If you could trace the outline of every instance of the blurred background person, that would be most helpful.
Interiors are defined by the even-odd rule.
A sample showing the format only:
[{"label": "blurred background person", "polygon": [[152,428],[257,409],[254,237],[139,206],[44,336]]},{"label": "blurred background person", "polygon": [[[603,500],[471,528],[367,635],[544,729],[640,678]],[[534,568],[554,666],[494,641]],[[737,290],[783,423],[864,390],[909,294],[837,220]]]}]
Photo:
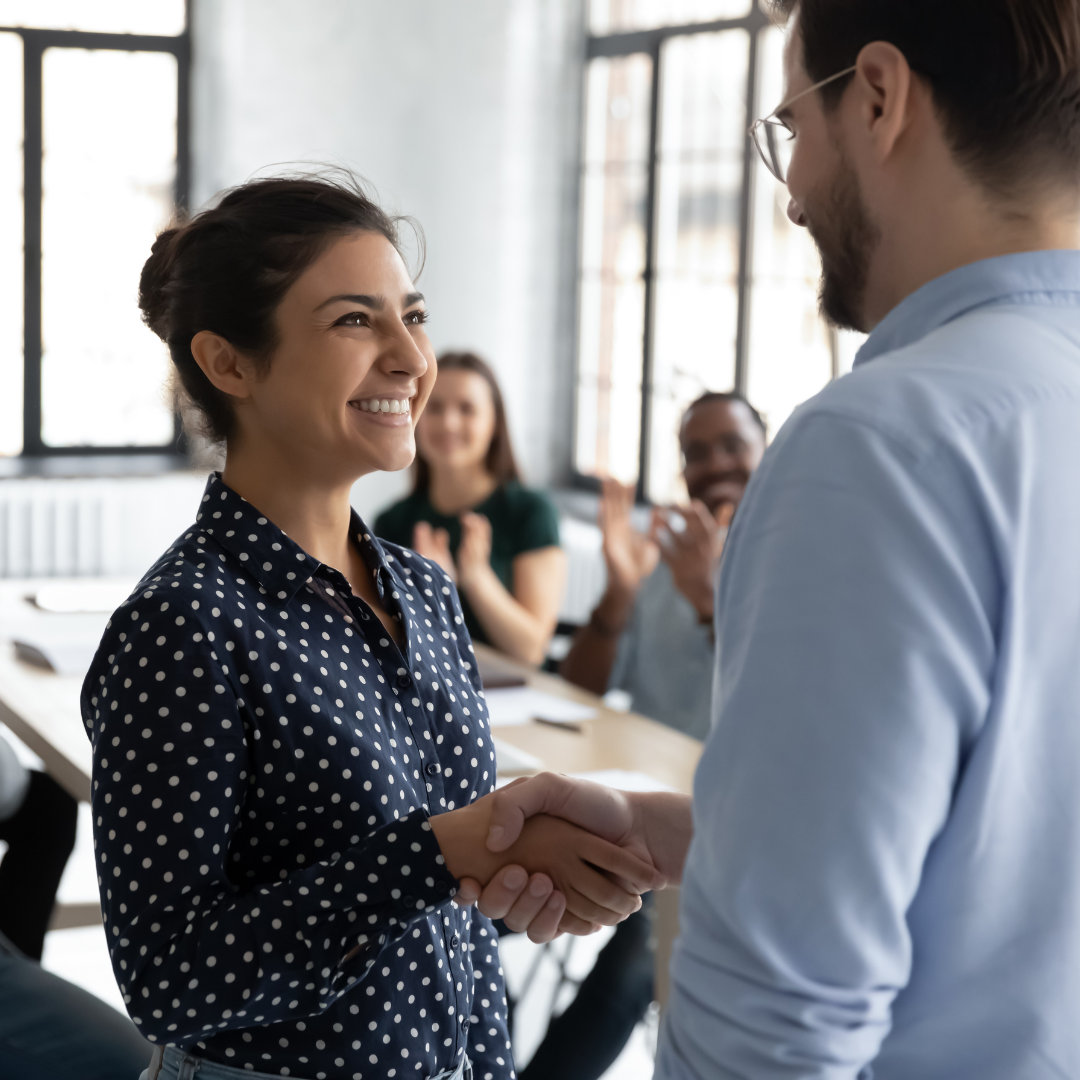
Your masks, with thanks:
[{"label": "blurred background person", "polygon": [[713,583],[726,528],[766,447],[766,425],[760,414],[740,393],[705,392],[687,407],[680,424],[679,438],[688,505],[654,508],[648,533],[639,532],[632,523],[634,488],[610,479],[604,482],[599,515],[607,577],[605,589],[587,624],[578,631],[559,671],[566,680],[598,694],[617,688],[629,694],[632,709],[702,740],[709,728],[713,646]]},{"label": "blurred background person", "polygon": [[502,395],[491,367],[473,352],[450,352],[439,357],[437,381],[416,432],[417,452],[413,493],[383,511],[375,520],[375,535],[413,549],[443,567],[457,584],[466,625],[473,640],[488,644],[516,659],[538,666],[543,660],[557,623],[566,577],[566,559],[559,545],[558,512],[545,494],[522,485],[512,446]]},{"label": "blurred background person", "polygon": [[[715,572],[728,525],[765,450],[766,426],[760,414],[741,394],[705,392],[688,406],[680,422],[679,437],[688,504],[653,509],[648,533],[638,532],[631,523],[635,487],[605,480],[599,516],[607,574],[606,589],[588,624],[578,632],[560,670],[564,678],[598,694],[614,688],[630,694],[632,709],[703,740],[709,728],[714,644],[712,626]],[[615,1061],[654,998],[651,893],[640,910],[616,928],[570,1005],[551,1024],[535,1055],[521,1072],[522,1080],[559,1076],[565,1080],[597,1080]]]}]

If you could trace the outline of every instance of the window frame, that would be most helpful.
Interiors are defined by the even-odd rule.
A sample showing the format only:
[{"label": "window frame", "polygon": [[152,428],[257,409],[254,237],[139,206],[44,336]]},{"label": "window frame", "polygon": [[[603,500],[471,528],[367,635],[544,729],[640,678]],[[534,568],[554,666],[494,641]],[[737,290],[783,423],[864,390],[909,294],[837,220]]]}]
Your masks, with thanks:
[{"label": "window frame", "polygon": [[[652,65],[652,83],[649,113],[648,158],[645,219],[645,256],[642,278],[644,289],[644,314],[641,365],[641,389],[640,438],[636,492],[637,502],[649,502],[648,482],[652,433],[650,403],[653,390],[655,306],[656,287],[659,279],[656,257],[656,206],[660,161],[658,155],[659,116],[664,44],[672,38],[727,31],[745,31],[749,51],[743,127],[747,131],[764,110],[758,99],[760,37],[774,25],[758,4],[753,2],[748,13],[742,17],[600,34],[588,33],[582,73],[582,117],[587,109],[588,68],[594,60],[620,58],[636,54],[649,55]],[[749,333],[753,270],[754,171],[759,157],[748,135],[743,148],[738,217],[739,230],[736,287],[737,306],[733,388],[745,395],[749,378]],[[599,491],[599,478],[577,470],[576,446],[580,405],[578,392],[583,368],[580,341],[583,272],[582,253],[585,166],[584,127],[579,142],[578,179],[578,231],[575,248],[575,324],[573,426],[571,473],[572,487]],[[839,357],[834,334],[830,333],[832,379],[839,375]],[[725,390],[733,387],[719,386],[711,389]]]},{"label": "window frame", "polygon": [[188,206],[191,182],[191,0],[184,0],[184,30],[177,36],[113,33],[0,26],[0,32],[21,36],[23,51],[23,196],[24,224],[23,403],[23,449],[11,460],[28,462],[42,459],[117,458],[152,455],[178,462],[187,458],[188,449],[179,414],[174,412],[173,435],[167,443],[135,445],[51,446],[42,439],[42,249],[43,57],[47,48],[95,49],[125,52],[153,52],[173,54],[177,63],[177,150],[173,205],[177,210]]}]

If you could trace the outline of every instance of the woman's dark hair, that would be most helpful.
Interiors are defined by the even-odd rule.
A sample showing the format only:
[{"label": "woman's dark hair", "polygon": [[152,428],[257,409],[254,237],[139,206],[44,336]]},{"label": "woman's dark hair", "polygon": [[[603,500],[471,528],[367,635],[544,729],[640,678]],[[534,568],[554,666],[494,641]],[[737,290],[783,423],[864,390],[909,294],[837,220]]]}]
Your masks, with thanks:
[{"label": "woman's dark hair", "polygon": [[[911,68],[928,82],[953,152],[975,180],[991,192],[1008,198],[1034,178],[1076,184],[1080,171],[1080,0],[770,0],[772,8],[784,19],[797,10],[805,71],[815,83],[853,64],[862,48],[873,41],[887,41],[903,52]],[[825,106],[833,107],[849,82],[843,79],[821,90]]]},{"label": "woman's dark hair", "polygon": [[[446,371],[466,371],[481,376],[486,382],[490,390],[494,411],[494,429],[484,462],[485,469],[500,485],[521,479],[512,446],[502,394],[493,371],[486,361],[472,352],[446,352],[438,358],[438,370],[440,374]],[[429,464],[418,453],[415,461],[413,493],[428,492],[431,477]]]},{"label": "woman's dark hair", "polygon": [[390,217],[367,196],[360,181],[344,172],[329,178],[313,176],[256,179],[226,192],[217,204],[163,231],[157,238],[140,277],[139,303],[145,323],[168,345],[180,390],[202,414],[204,434],[216,441],[228,440],[236,421],[229,397],[213,386],[196,363],[190,348],[193,337],[202,330],[212,331],[254,358],[261,371],[267,369],[278,336],[273,314],[290,285],[337,239],[356,232],[378,232],[400,250],[396,225],[404,219]]}]

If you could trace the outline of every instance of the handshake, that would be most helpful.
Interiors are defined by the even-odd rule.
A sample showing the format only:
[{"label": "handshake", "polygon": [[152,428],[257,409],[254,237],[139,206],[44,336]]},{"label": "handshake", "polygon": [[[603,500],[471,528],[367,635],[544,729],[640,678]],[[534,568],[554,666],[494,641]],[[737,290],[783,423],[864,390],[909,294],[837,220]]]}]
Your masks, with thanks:
[{"label": "handshake", "polygon": [[533,942],[547,941],[561,933],[586,934],[621,921],[640,907],[640,893],[679,882],[691,835],[690,798],[665,792],[624,792],[557,774],[542,773],[535,777],[520,779],[462,809],[430,818],[449,871],[460,880],[457,904],[476,904],[485,915],[503,919],[511,930],[527,932]]}]

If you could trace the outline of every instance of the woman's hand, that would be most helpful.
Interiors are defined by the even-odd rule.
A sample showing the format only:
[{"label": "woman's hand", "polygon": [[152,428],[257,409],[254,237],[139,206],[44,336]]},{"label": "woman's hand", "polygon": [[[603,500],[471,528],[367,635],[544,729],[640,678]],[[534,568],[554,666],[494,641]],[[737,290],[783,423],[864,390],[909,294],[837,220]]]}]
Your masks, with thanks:
[{"label": "woman's hand", "polygon": [[413,531],[412,546],[417,553],[428,560],[436,563],[457,583],[458,573],[450,548],[449,535],[445,529],[432,527],[430,523],[421,521],[416,524]]},{"label": "woman's hand", "polygon": [[463,590],[467,590],[481,576],[493,573],[490,565],[492,534],[490,521],[485,516],[471,512],[461,515],[462,535],[457,555],[458,583]]},{"label": "woman's hand", "polygon": [[566,912],[566,899],[554,886],[550,878],[544,873],[529,874],[522,866],[511,864],[499,869],[485,887],[470,877],[462,879],[453,901],[460,906],[476,905],[482,913],[493,919],[501,919],[512,932],[525,932],[534,943],[545,943],[565,933],[586,935],[601,928],[597,925],[586,922]]}]

